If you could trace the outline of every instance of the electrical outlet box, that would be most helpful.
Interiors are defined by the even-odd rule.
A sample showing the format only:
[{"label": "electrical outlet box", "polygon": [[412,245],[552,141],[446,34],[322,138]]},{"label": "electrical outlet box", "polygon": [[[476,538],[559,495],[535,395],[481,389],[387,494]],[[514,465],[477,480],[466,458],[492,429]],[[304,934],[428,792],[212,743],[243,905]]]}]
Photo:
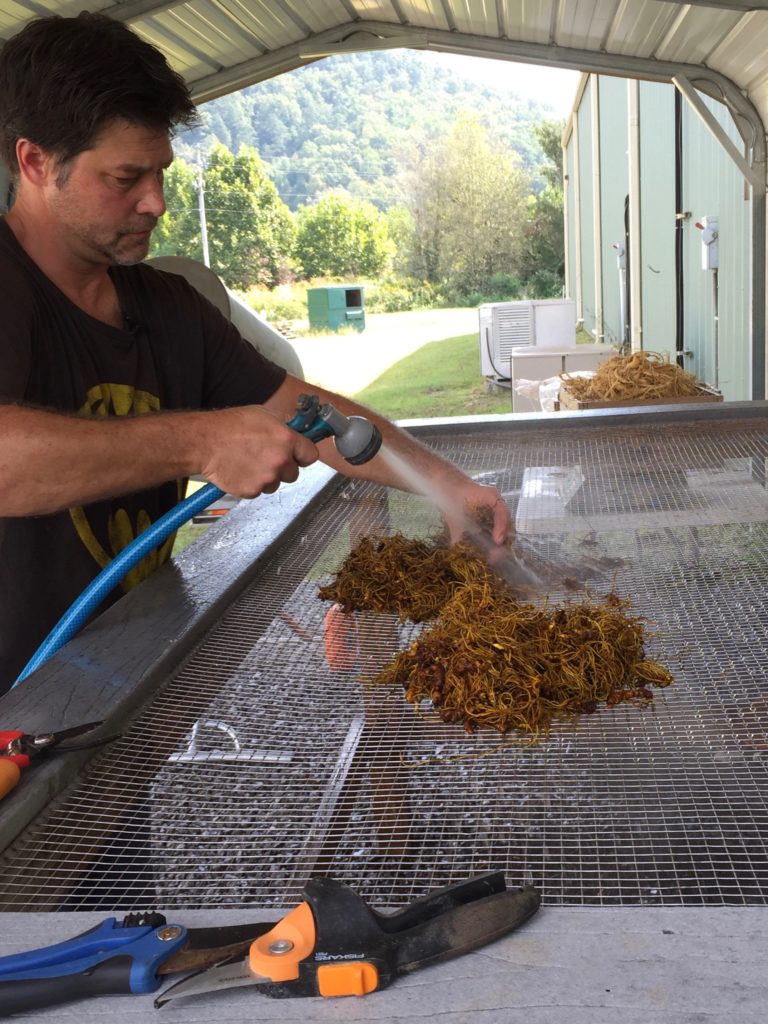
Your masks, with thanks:
[{"label": "electrical outlet box", "polygon": [[709,270],[719,269],[719,221],[717,216],[705,216],[695,223],[701,233],[702,253],[702,269]]}]

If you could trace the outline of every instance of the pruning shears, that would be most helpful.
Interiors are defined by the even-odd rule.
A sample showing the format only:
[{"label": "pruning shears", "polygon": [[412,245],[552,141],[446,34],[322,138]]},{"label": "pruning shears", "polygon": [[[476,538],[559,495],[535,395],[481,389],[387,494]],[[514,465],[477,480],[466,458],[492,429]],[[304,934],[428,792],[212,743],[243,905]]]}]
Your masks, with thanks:
[{"label": "pruning shears", "polygon": [[29,734],[18,730],[6,731],[0,730],[0,800],[9,793],[19,782],[22,770],[30,765],[35,759],[53,752],[63,753],[100,746],[112,741],[116,736],[100,737],[65,746],[59,746],[62,742],[73,739],[88,733],[102,725],[104,721],[96,721],[72,728],[49,733]]},{"label": "pruning shears", "polygon": [[540,898],[531,886],[508,891],[503,874],[493,871],[435,891],[390,915],[372,910],[351,888],[331,878],[311,878],[303,892],[303,900],[279,922],[194,930],[168,923],[162,915],[130,915],[120,922],[111,917],[92,930],[58,945],[0,958],[0,1017],[101,994],[146,993],[158,990],[167,974],[196,971],[155,998],[156,1007],[179,998],[250,984],[271,997],[364,995],[389,986],[398,976],[468,952],[500,938],[523,924],[539,908]]}]

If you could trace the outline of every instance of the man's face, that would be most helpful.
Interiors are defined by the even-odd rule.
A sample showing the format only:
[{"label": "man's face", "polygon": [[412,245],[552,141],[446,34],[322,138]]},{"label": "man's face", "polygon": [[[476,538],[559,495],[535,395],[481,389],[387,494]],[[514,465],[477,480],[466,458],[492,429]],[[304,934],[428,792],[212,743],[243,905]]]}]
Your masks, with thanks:
[{"label": "man's face", "polygon": [[116,120],[104,129],[91,148],[79,154],[58,173],[47,189],[49,208],[60,231],[60,238],[78,258],[90,263],[128,265],[140,262],[148,254],[151,232],[165,209],[162,184],[164,171],[171,163],[173,154],[167,133]]}]

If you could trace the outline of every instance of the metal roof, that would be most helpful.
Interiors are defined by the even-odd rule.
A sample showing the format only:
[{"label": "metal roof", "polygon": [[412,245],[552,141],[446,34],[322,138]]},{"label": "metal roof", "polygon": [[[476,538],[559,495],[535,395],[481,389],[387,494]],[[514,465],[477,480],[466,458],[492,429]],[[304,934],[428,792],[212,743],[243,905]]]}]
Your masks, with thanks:
[{"label": "metal roof", "polygon": [[664,80],[680,73],[717,98],[732,89],[731,104],[749,121],[755,118],[745,98],[756,108],[764,125],[768,122],[768,0],[555,0],[243,0],[123,0],[112,5],[85,0],[0,0],[0,38],[12,36],[29,18],[46,13],[72,14],[86,8],[128,22],[137,32],[164,51],[175,68],[188,80],[198,103],[231,92],[332,53],[405,46]]}]

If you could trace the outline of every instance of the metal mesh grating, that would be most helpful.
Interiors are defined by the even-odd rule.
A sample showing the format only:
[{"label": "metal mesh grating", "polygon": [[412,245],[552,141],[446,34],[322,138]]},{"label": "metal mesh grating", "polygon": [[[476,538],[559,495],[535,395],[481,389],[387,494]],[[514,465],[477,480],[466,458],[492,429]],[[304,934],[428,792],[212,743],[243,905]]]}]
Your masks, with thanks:
[{"label": "metal mesh grating", "polygon": [[650,620],[649,653],[670,666],[677,681],[646,709],[622,706],[558,728],[538,747],[517,746],[485,733],[472,738],[406,706],[399,692],[373,691],[360,683],[415,634],[386,615],[361,617],[358,662],[347,672],[332,672],[324,661],[318,584],[334,573],[355,535],[386,530],[423,534],[436,524],[423,500],[367,485],[346,486],[327,499],[298,543],[277,552],[255,585],[235,602],[178,673],[127,730],[13,845],[2,860],[2,910],[236,906],[292,903],[309,874],[333,873],[376,903],[398,906],[432,888],[490,868],[504,870],[512,885],[532,878],[550,904],[764,905],[768,897],[768,689],[765,677],[768,624],[768,497],[765,486],[768,431],[751,422],[616,428],[609,434],[568,424],[567,432],[489,433],[433,439],[434,444],[477,478],[495,480],[516,512],[518,532],[540,551],[589,565],[621,558],[615,573],[589,584],[598,595],[612,583]]}]

